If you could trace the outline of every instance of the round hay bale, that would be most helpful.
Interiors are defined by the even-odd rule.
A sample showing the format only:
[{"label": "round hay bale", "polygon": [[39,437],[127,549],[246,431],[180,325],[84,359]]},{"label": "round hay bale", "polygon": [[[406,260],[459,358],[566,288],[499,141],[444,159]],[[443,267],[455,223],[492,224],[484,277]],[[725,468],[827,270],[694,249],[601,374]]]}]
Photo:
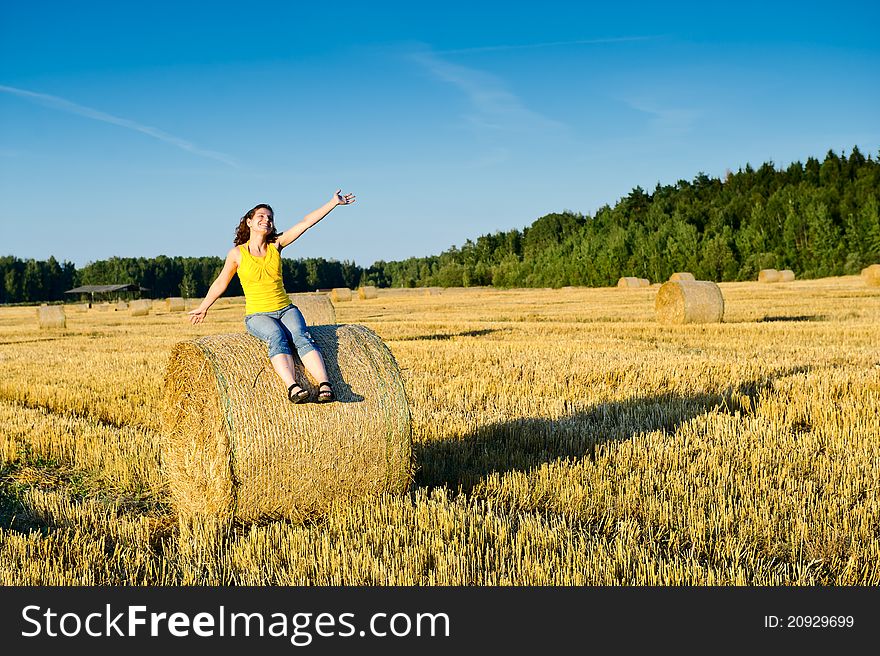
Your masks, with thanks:
[{"label": "round hay bale", "polygon": [[636,277],[622,277],[618,280],[617,287],[624,288],[638,288],[642,287],[641,279]]},{"label": "round hay bale", "polygon": [[781,275],[779,271],[775,269],[762,269],[758,275],[758,282],[770,283],[779,282],[781,278]]},{"label": "round hay bale", "polygon": [[325,325],[335,325],[337,321],[334,307],[329,297],[324,294],[294,293],[288,295],[291,301],[301,312],[308,326]]},{"label": "round hay bale", "polygon": [[186,310],[186,303],[184,297],[168,297],[165,302],[167,311],[172,312],[181,312]]},{"label": "round hay bale", "polygon": [[116,311],[124,311],[128,309],[128,303],[124,301],[119,301],[115,304],[114,309]]},{"label": "round hay bale", "polygon": [[[182,517],[222,517],[244,521],[284,518],[296,521],[324,513],[334,500],[359,498],[384,492],[403,493],[408,489],[413,477],[411,417],[400,372],[392,354],[376,334],[361,325],[317,326],[309,330],[323,354],[329,376],[338,399],[335,403],[289,403],[283,384],[270,365],[265,344],[246,333],[207,336],[174,345],[165,374],[162,463],[174,502]],[[318,390],[297,360],[297,378],[315,398]]]},{"label": "round hay bale", "polygon": [[861,276],[868,286],[876,287],[880,287],[880,264],[874,264],[862,269]]},{"label": "round hay bale", "polygon": [[110,303],[108,302],[104,302],[94,306],[97,310],[104,312],[109,311],[112,307]]},{"label": "round hay bale", "polygon": [[40,329],[62,329],[66,328],[66,315],[63,306],[57,305],[51,305],[45,304],[37,308],[37,315]]},{"label": "round hay bale", "polygon": [[655,311],[658,322],[664,324],[711,323],[722,322],[724,309],[724,301],[720,288],[716,283],[709,281],[668,281],[659,288],[655,301]]},{"label": "round hay bale", "polygon": [[645,278],[640,278],[639,281],[641,286],[644,287],[650,287],[651,283],[649,279]]},{"label": "round hay bale", "polygon": [[146,299],[139,299],[131,302],[129,306],[131,316],[144,316],[148,315],[151,307],[151,302]]},{"label": "round hay bale", "polygon": [[780,277],[779,282],[789,282],[794,281],[796,277],[793,271],[789,269],[779,270]]},{"label": "round hay bale", "polygon": [[348,288],[333,288],[330,293],[330,297],[333,302],[337,302],[352,301],[352,291]]},{"label": "round hay bale", "polygon": [[688,272],[676,272],[671,275],[669,281],[695,281],[695,277],[692,273]]},{"label": "round hay bale", "polygon": [[90,303],[84,302],[86,303],[76,303],[69,306],[72,311],[77,312],[83,312],[87,311],[90,307]]},{"label": "round hay bale", "polygon": [[358,299],[374,299],[378,296],[376,286],[363,286],[358,289]]}]

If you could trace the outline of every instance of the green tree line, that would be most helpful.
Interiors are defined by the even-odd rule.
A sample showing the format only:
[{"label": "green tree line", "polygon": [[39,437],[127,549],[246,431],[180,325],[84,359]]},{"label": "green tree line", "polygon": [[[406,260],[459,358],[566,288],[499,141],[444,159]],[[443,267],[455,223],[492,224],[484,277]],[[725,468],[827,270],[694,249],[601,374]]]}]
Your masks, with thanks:
[{"label": "green tree line", "polygon": [[[216,256],[196,257],[169,257],[161,255],[153,258],[127,258],[115,257],[90,263],[78,270],[71,262],[58,263],[52,256],[48,261],[23,260],[10,256],[0,258],[0,303],[45,302],[64,300],[80,300],[64,291],[84,285],[120,284],[135,283],[149,290],[142,295],[154,298],[165,298],[170,296],[203,297],[223,266],[224,259]],[[350,262],[340,262],[321,258],[293,259],[282,258],[282,270],[285,287],[289,293],[336,287],[357,287],[362,276],[362,268]],[[230,296],[243,295],[238,278],[234,277],[224,295]]]},{"label": "green tree line", "polygon": [[[591,216],[569,211],[546,214],[527,227],[482,236],[439,254],[397,261],[377,261],[370,267],[320,258],[282,259],[285,288],[292,292],[366,284],[384,287],[448,286],[546,287],[614,285],[621,276],[635,276],[661,282],[677,271],[689,271],[700,279],[720,281],[753,280],[762,268],[792,269],[801,279],[857,273],[866,265],[880,262],[880,162],[854,148],[848,155],[829,150],[822,161],[814,157],[779,169],[770,161],[755,169],[748,165],[719,179],[700,173],[692,181],[680,180],[674,185],[657,185],[650,194],[638,186],[613,206],[604,206]],[[83,284],[137,283],[149,289],[149,297],[202,297],[224,264],[220,257],[112,258],[91,263],[79,270],[70,262],[22,260],[11,256],[0,258],[0,303],[62,300],[65,290]],[[241,295],[238,279],[234,278],[227,295]]]},{"label": "green tree line", "polygon": [[754,280],[763,268],[792,269],[801,279],[858,273],[866,265],[880,262],[880,163],[854,148],[848,156],[829,151],[821,162],[816,157],[778,169],[770,161],[755,169],[748,165],[719,179],[700,173],[691,181],[681,180],[673,185],[658,185],[650,194],[638,186],[613,206],[603,206],[592,217],[569,211],[547,214],[524,229],[485,235],[435,256],[377,263],[365,272],[365,279],[382,286],[439,286],[558,287],[571,285],[608,286],[627,275],[663,281],[676,271],[689,271],[700,279],[719,281]]}]

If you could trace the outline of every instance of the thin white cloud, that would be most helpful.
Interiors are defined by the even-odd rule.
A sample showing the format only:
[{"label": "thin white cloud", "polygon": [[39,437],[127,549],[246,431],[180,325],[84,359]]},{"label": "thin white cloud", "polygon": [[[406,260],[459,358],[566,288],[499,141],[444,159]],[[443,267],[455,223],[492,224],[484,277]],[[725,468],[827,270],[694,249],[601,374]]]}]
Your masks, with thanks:
[{"label": "thin white cloud", "polygon": [[471,105],[472,113],[466,116],[468,121],[479,128],[488,128],[494,130],[530,131],[565,128],[564,124],[527,108],[521,99],[505,87],[502,80],[490,73],[448,62],[430,51],[412,54],[411,58],[436,77],[452,85],[465,94]]},{"label": "thin white cloud", "polygon": [[661,38],[660,36],[633,36],[629,37],[615,37],[538,43],[528,44],[484,46],[436,51],[435,54],[440,55],[450,55],[500,51],[542,48],[572,45],[604,44],[621,43],[651,40]]},{"label": "thin white cloud", "polygon": [[695,122],[702,114],[701,110],[680,108],[662,108],[641,102],[628,100],[626,104],[636,110],[649,115],[651,124],[655,131],[661,136],[683,136],[691,132]]},{"label": "thin white cloud", "polygon": [[139,132],[197,155],[213,159],[233,167],[238,167],[233,158],[223,153],[201,148],[188,141],[152,127],[71,102],[63,98],[4,85],[0,85],[0,92],[9,94],[24,98],[50,108],[102,122],[115,125]]},{"label": "thin white cloud", "polygon": [[503,163],[510,159],[510,150],[506,148],[497,148],[492,151],[484,154],[466,163],[464,167],[468,169],[479,169],[490,168]]}]

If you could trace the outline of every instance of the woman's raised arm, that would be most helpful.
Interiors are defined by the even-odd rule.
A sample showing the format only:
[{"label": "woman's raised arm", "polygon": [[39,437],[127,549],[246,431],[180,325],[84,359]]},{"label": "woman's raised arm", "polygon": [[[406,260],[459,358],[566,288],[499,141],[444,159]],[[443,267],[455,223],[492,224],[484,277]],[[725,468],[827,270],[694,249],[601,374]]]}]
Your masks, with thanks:
[{"label": "woman's raised arm", "polygon": [[309,213],[299,222],[279,235],[276,241],[276,245],[280,249],[291,243],[301,236],[306,230],[316,224],[338,205],[349,205],[356,201],[354,194],[342,194],[339,188],[334,194],[331,200],[319,208]]}]

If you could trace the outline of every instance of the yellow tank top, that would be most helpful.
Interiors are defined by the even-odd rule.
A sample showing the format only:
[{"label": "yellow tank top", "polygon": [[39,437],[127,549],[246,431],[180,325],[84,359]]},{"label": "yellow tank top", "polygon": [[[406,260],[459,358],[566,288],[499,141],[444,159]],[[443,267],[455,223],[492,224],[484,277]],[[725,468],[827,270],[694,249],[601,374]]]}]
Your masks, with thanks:
[{"label": "yellow tank top", "polygon": [[281,261],[280,253],[274,243],[268,244],[266,255],[262,257],[256,257],[250,254],[247,243],[239,246],[241,258],[237,271],[246,299],[246,314],[251,314],[257,312],[270,312],[280,310],[291,303],[283,285]]}]

